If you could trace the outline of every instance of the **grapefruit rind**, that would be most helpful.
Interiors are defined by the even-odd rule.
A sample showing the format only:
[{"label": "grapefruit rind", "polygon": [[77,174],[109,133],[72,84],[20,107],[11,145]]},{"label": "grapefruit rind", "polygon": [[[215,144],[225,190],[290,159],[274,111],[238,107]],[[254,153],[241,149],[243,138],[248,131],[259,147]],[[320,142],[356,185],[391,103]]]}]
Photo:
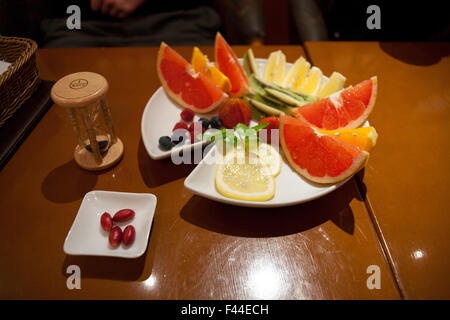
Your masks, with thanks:
[{"label": "grapefruit rind", "polygon": [[[221,34],[217,32],[215,40],[215,62],[219,70],[226,76],[227,76],[231,83],[231,89],[229,94],[234,97],[241,97],[245,95],[250,92],[250,87],[249,82],[242,65],[240,64],[238,59],[236,55]],[[219,54],[219,50],[224,50],[227,57],[221,60],[221,55]],[[226,66],[225,63],[233,67],[231,69]]]},{"label": "grapefruit rind", "polygon": [[[344,180],[350,177],[364,167],[367,162],[369,157],[369,153],[363,150],[360,153],[356,158],[353,158],[353,163],[346,170],[342,171],[339,175],[335,176],[331,176],[325,175],[321,177],[314,176],[309,173],[307,168],[301,168],[293,159],[291,153],[287,147],[285,139],[285,125],[286,117],[290,117],[283,114],[280,117],[280,140],[283,151],[288,161],[291,166],[298,174],[311,181],[321,184],[334,184]],[[351,148],[357,148],[353,146],[347,145]],[[338,140],[330,136],[329,138],[336,140]],[[341,141],[341,143],[346,143]]]},{"label": "grapefruit rind", "polygon": [[[201,77],[203,82],[208,83],[208,86],[215,87],[222,92],[222,96],[206,108],[199,108],[195,106],[184,101],[183,96],[183,91],[178,94],[174,92],[170,89],[168,84],[162,73],[160,66],[162,61],[164,57],[164,53],[165,49],[169,47],[166,43],[162,42],[159,49],[157,59],[156,67],[158,76],[160,80],[162,86],[167,96],[177,104],[182,106],[182,107],[190,109],[198,113],[207,113],[215,109],[224,103],[224,102],[228,97],[228,95],[215,85],[212,81],[202,74],[193,74],[192,76]],[[187,66],[193,69],[191,65],[186,61]]]}]

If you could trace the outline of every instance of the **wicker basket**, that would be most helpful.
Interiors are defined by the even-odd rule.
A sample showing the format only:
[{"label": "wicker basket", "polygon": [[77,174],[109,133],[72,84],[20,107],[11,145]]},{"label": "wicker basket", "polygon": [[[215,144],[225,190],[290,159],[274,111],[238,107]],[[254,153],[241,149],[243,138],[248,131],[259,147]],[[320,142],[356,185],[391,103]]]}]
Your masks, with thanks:
[{"label": "wicker basket", "polygon": [[32,40],[23,38],[11,37],[6,37],[0,36],[0,60],[11,63],[7,70],[0,75],[0,127],[5,123],[7,119],[11,117],[34,92],[37,88],[40,82],[39,72],[36,63],[36,58],[35,54],[37,49],[37,44]]}]

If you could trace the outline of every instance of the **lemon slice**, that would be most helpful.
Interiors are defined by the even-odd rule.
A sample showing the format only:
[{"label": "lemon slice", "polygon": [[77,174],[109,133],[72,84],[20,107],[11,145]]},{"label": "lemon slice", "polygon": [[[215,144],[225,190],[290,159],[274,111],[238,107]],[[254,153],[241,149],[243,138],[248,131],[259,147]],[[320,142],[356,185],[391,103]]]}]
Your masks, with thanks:
[{"label": "lemon slice", "polygon": [[343,89],[346,79],[343,75],[337,72],[333,72],[332,74],[326,82],[319,91],[318,95],[316,95],[320,98],[323,98],[328,96],[342,89]]},{"label": "lemon slice", "polygon": [[269,169],[260,159],[255,153],[246,153],[243,151],[232,151],[227,153],[222,162],[217,165],[215,179],[216,187],[221,194],[227,197],[240,200],[253,201],[264,201],[269,200],[275,195],[275,179],[270,173]]},{"label": "lemon slice", "polygon": [[289,71],[283,81],[282,86],[296,90],[300,87],[306,77],[307,74],[310,68],[310,63],[306,61],[304,57],[300,57],[294,64]]},{"label": "lemon slice", "polygon": [[272,145],[265,143],[259,143],[257,151],[256,149],[256,153],[261,161],[266,165],[269,170],[271,175],[275,177],[279,174],[281,170],[282,162],[281,157],[279,153]]},{"label": "lemon slice", "polygon": [[301,93],[316,96],[321,86],[322,79],[323,75],[321,70],[320,69],[316,67],[312,67],[309,72],[307,77],[304,82],[300,87],[298,91]]},{"label": "lemon slice", "polygon": [[282,84],[285,74],[285,70],[286,58],[284,54],[281,50],[277,50],[279,51],[272,52],[269,56],[266,66],[264,74],[264,80],[277,84]]}]

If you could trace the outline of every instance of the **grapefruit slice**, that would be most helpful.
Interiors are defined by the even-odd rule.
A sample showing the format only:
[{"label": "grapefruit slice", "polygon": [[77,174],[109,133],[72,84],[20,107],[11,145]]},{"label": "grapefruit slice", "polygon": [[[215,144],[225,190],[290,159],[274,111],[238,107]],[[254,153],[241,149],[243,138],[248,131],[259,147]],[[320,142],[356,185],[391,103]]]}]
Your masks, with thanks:
[{"label": "grapefruit slice", "polygon": [[338,92],[309,104],[304,105],[297,108],[293,111],[294,116],[304,119],[317,128],[329,130],[342,129],[353,129],[362,125],[366,120],[373,109],[376,100],[377,92],[377,78],[376,76],[362,82],[355,86],[343,91]]},{"label": "grapefruit slice", "polygon": [[243,68],[239,62],[237,57],[220,33],[217,33],[215,40],[215,62],[221,72],[227,76],[231,83],[231,87],[230,94],[239,97],[250,92],[250,88],[248,80],[246,76]]},{"label": "grapefruit slice", "polygon": [[304,120],[295,118],[282,114],[280,117],[280,135],[282,148],[288,161],[293,169],[302,176],[312,181],[319,183],[336,183],[349,177],[361,169],[368,160],[369,154],[365,151],[325,134],[321,134]]},{"label": "grapefruit slice", "polygon": [[208,77],[201,73],[196,73],[190,64],[180,55],[173,49],[162,41],[158,54],[157,61],[157,72],[161,83],[167,95],[177,103],[184,107],[199,113],[206,113],[220,106],[228,96],[218,87]]}]

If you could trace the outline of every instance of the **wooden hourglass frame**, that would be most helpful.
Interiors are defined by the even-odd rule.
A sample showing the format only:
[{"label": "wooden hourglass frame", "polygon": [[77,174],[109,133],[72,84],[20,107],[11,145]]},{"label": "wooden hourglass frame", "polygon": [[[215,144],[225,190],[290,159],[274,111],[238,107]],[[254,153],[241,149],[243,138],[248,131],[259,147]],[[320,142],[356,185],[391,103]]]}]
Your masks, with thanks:
[{"label": "wooden hourglass frame", "polygon": [[[102,76],[98,74],[90,72],[78,72],[64,77],[57,81],[52,88],[51,93],[51,97],[56,104],[66,109],[70,120],[78,139],[78,144],[75,149],[74,154],[74,158],[78,165],[83,168],[89,170],[100,170],[108,168],[116,164],[122,158],[124,147],[120,139],[116,136],[109,107],[106,102],[106,95],[109,86],[107,80]],[[98,141],[101,137],[94,123],[99,116],[103,116],[103,122],[106,130],[105,141]],[[99,109],[94,119],[93,116],[93,111]],[[101,142],[106,142],[102,149]]]}]

